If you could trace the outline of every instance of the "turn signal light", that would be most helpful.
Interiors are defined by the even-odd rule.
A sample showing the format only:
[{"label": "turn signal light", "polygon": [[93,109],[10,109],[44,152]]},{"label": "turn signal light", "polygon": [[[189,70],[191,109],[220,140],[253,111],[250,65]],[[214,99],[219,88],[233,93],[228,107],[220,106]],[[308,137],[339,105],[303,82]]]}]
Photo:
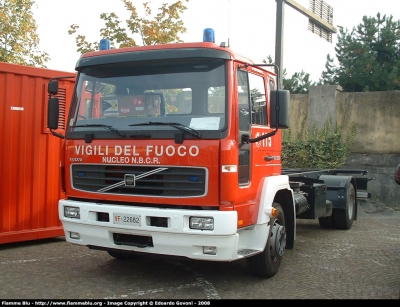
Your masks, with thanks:
[{"label": "turn signal light", "polygon": [[272,207],[269,207],[264,209],[264,213],[271,217],[276,217],[278,214],[278,210],[276,208]]}]

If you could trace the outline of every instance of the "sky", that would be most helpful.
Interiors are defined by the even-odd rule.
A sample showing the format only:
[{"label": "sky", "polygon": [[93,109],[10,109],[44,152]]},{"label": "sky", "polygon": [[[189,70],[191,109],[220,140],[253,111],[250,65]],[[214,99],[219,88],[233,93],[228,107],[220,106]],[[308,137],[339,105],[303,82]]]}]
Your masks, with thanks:
[{"label": "sky", "polygon": [[[231,49],[251,59],[257,63],[261,63],[270,56],[275,60],[276,4],[276,0],[190,0],[183,3],[187,8],[181,16],[187,31],[180,38],[185,42],[191,42],[202,41],[204,28],[213,28],[215,32],[215,43],[219,44],[223,42],[227,43]],[[75,39],[76,34],[72,35],[67,34],[71,24],[79,25],[78,33],[85,36],[88,42],[100,42],[100,30],[104,25],[104,21],[100,19],[100,14],[114,12],[125,25],[124,21],[130,17],[121,0],[35,0],[32,10],[34,18],[38,27],[37,32],[40,38],[39,50],[49,53],[51,60],[45,64],[50,69],[73,72],[80,55],[77,51]],[[337,34],[333,34],[332,43],[328,42],[317,35],[308,30],[308,18],[285,3],[284,9],[283,66],[287,72],[287,77],[291,77],[294,73],[303,71],[310,74],[310,80],[317,82],[325,68],[326,59],[329,53],[334,59],[337,40]],[[392,15],[395,21],[400,20],[400,0],[328,0],[324,1],[333,8],[333,26],[339,31],[339,26],[350,31],[362,23],[363,16],[376,17],[377,13],[388,16]],[[140,17],[145,17],[141,6],[144,2],[149,1],[155,13],[162,3],[172,4],[178,0],[131,0],[138,10]],[[309,0],[294,0],[299,4],[309,10]],[[136,38],[137,44],[141,42]]]}]

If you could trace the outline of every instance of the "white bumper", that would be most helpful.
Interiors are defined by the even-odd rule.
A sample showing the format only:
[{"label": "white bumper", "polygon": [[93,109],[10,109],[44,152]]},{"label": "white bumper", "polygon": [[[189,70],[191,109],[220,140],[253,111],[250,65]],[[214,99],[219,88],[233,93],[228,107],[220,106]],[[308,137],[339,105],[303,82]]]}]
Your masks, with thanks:
[{"label": "white bumper", "polygon": [[[237,229],[237,211],[197,210],[189,210],[150,208],[146,207],[132,207],[65,200],[59,200],[59,217],[63,225],[67,241],[76,244],[148,253],[188,257],[192,259],[218,261],[230,261],[239,259],[244,257],[238,250],[243,248],[244,241],[253,242],[249,237],[250,233],[257,235],[268,233],[268,227],[259,226],[252,230],[244,230],[242,244],[239,244],[239,233]],[[139,247],[115,244],[114,239],[114,233],[150,237],[154,246]],[[189,228],[189,219],[193,216],[205,216],[214,218],[214,230],[198,230]],[[123,214],[133,214],[141,217],[141,226],[122,225],[116,224],[113,220],[114,213]],[[64,217],[64,206],[80,207],[80,219]],[[159,217],[167,221],[167,225],[160,227],[150,225],[150,218]],[[216,255],[203,254],[203,247],[216,247]],[[98,212],[109,215],[109,221],[98,221]],[[257,249],[262,249],[265,241],[258,236]],[[80,239],[71,239],[71,232],[79,233]]]}]

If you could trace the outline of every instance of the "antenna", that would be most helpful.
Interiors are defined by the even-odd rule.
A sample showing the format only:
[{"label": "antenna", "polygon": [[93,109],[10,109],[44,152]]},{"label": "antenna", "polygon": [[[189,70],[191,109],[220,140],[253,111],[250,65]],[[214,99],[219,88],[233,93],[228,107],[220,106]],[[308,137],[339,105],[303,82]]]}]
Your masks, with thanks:
[{"label": "antenna", "polygon": [[228,28],[227,35],[228,33],[227,41],[228,39],[227,44],[228,42],[227,47],[230,47],[229,41],[230,33],[230,4],[229,0],[228,1]]}]

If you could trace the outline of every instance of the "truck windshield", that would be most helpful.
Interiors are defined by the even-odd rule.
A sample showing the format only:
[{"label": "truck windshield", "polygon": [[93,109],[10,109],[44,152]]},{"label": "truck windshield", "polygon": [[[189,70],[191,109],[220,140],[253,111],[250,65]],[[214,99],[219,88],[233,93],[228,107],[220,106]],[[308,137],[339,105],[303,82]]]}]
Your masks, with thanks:
[{"label": "truck windshield", "polygon": [[[224,60],[200,58],[156,63],[118,63],[88,67],[81,70],[79,74],[75,96],[67,129],[71,133],[78,132],[85,133],[89,131],[99,137],[113,129],[129,136],[137,131],[141,133],[158,133],[162,131],[176,134],[177,126],[188,127],[187,131],[193,137],[198,136],[192,130],[209,132],[226,130],[226,64]],[[157,122],[157,125],[142,125],[149,122]],[[112,128],[104,129],[105,125]]]}]

